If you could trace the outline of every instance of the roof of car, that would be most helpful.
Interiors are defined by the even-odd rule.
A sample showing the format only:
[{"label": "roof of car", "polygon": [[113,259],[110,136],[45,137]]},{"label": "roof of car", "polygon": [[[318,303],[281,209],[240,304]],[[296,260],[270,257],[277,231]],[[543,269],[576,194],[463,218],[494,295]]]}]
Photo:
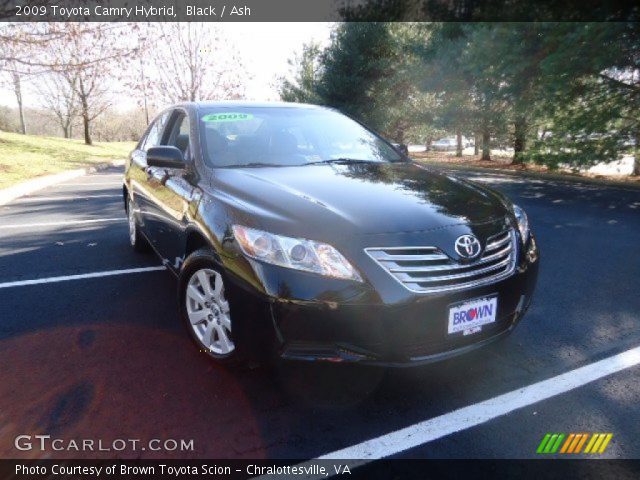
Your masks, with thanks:
[{"label": "roof of car", "polygon": [[234,108],[242,107],[247,108],[283,108],[318,109],[323,109],[328,108],[322,106],[309,104],[285,102],[259,102],[234,100],[232,101],[208,101],[186,102],[181,103],[175,106],[193,107]]}]

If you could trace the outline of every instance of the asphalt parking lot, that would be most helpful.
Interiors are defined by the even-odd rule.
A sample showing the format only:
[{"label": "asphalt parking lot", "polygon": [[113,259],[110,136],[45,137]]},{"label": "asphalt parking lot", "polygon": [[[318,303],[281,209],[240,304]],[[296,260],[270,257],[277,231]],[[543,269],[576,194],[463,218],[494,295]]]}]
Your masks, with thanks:
[{"label": "asphalt parking lot", "polygon": [[[235,369],[218,368],[192,346],[177,319],[175,300],[176,282],[153,254],[139,255],[130,250],[121,195],[121,170],[115,168],[59,184],[0,207],[0,456],[4,458],[161,458],[313,458],[343,450],[371,455],[419,458],[535,458],[538,445],[546,432],[611,432],[613,436],[603,458],[640,458],[640,365],[631,366],[547,399],[527,403],[528,386],[640,347],[640,189],[520,178],[492,173],[470,172],[463,175],[501,189],[527,210],[543,256],[535,300],[525,319],[506,341],[452,360],[412,369],[389,369],[343,365],[291,364]],[[192,451],[45,452],[15,450],[15,436],[45,433],[65,439],[194,439]],[[493,408],[481,402],[522,388],[523,406],[480,422],[477,408],[462,420],[447,415],[463,407]],[[384,436],[435,419],[431,435],[423,443],[419,428],[408,448],[400,451]],[[372,452],[356,446],[378,436],[382,439]],[[459,422],[456,433],[444,434],[453,420]]]}]

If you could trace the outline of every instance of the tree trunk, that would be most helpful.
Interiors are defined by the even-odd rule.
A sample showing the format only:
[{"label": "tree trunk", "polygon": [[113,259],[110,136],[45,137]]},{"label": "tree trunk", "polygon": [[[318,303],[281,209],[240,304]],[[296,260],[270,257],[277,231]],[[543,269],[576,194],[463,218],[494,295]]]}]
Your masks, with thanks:
[{"label": "tree trunk", "polygon": [[84,137],[84,141],[86,145],[92,145],[92,142],[90,134],[89,123],[90,122],[88,117],[89,116],[84,113],[83,114],[83,123]]},{"label": "tree trunk", "polygon": [[635,139],[635,146],[633,155],[634,159],[634,165],[632,175],[636,176],[640,176],[640,130],[636,130]]},{"label": "tree trunk", "polygon": [[26,134],[26,126],[24,114],[23,101],[21,87],[20,75],[14,72],[12,74],[13,78],[14,92],[15,93],[19,111],[20,126],[20,130],[22,134]]},{"label": "tree trunk", "polygon": [[396,129],[395,130],[394,140],[398,143],[403,144],[405,143],[405,130],[406,130],[403,125],[397,125]]},{"label": "tree trunk", "polygon": [[146,94],[146,91],[144,94],[144,106],[145,122],[146,126],[149,126],[150,121],[149,116],[149,112]]},{"label": "tree trunk", "polygon": [[456,152],[455,156],[458,157],[462,157],[462,135],[460,129],[456,129]]},{"label": "tree trunk", "polygon": [[523,154],[525,150],[526,146],[526,133],[527,127],[525,117],[519,116],[515,119],[514,126],[514,154],[512,164],[523,164],[524,162]]},{"label": "tree trunk", "polygon": [[487,128],[484,128],[482,134],[482,155],[481,160],[491,161],[490,150],[490,134]]},{"label": "tree trunk", "polygon": [[67,126],[62,126],[63,131],[63,135],[65,139],[66,139],[70,138],[69,133],[69,127]]},{"label": "tree trunk", "polygon": [[88,103],[87,96],[85,93],[82,78],[80,78],[79,83],[80,89],[80,93],[79,97],[81,101],[81,113],[83,121],[84,137],[84,141],[86,145],[92,145],[92,142],[90,134],[90,119]]},{"label": "tree trunk", "polygon": [[144,70],[142,62],[142,58],[140,61],[140,67],[141,81],[143,97],[144,110],[145,118],[146,125],[148,126],[150,121],[149,118],[149,114],[147,98],[146,84],[146,80],[144,74]]},{"label": "tree trunk", "polygon": [[477,157],[479,153],[479,148],[480,138],[478,134],[476,133],[474,133],[474,156]]}]

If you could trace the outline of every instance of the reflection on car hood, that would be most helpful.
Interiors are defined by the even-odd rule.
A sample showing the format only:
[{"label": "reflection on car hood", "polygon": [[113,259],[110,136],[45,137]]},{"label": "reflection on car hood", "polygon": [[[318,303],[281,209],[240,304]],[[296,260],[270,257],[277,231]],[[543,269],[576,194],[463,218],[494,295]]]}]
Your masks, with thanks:
[{"label": "reflection on car hood", "polygon": [[305,232],[333,230],[345,234],[362,234],[424,231],[451,225],[486,222],[505,215],[505,208],[497,197],[484,189],[427,170],[411,163],[360,163],[288,167],[217,169],[213,195],[240,208],[254,218],[254,227],[276,221],[280,232],[295,231],[299,236]]}]

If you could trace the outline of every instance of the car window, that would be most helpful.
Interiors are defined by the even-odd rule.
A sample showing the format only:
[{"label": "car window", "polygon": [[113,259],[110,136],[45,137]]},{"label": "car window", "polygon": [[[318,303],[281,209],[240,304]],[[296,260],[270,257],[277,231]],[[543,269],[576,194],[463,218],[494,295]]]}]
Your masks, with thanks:
[{"label": "car window", "polygon": [[165,127],[169,116],[169,112],[164,112],[159,118],[155,120],[147,135],[141,148],[143,150],[146,152],[149,148],[161,145],[162,135]]},{"label": "car window", "polygon": [[164,144],[176,147],[181,150],[184,156],[186,157],[189,147],[190,141],[189,134],[190,128],[188,116],[182,112],[179,112],[177,117],[172,126],[170,134]]},{"label": "car window", "polygon": [[205,164],[216,167],[239,167],[259,164],[279,166],[302,166],[310,163],[343,159],[352,159],[358,161],[392,162],[401,161],[401,157],[393,148],[372,132],[353,120],[337,112],[325,109],[297,108],[286,107],[278,108],[254,108],[239,107],[231,109],[218,108],[204,109],[199,113],[201,138],[205,155]]}]

